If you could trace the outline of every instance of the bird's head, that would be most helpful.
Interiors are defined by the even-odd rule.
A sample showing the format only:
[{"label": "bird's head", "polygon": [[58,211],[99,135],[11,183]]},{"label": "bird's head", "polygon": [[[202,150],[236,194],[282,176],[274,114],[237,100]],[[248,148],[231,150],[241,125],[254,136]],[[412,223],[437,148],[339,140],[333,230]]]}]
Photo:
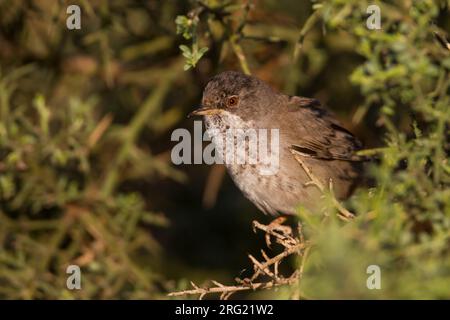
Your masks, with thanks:
[{"label": "bird's head", "polygon": [[262,81],[254,77],[235,71],[227,71],[219,74],[211,79],[208,83],[203,92],[202,104],[201,107],[193,111],[190,115],[197,115],[225,117],[229,115],[237,116],[243,120],[248,121],[268,112],[265,108],[270,108],[271,100],[276,98],[277,94],[273,89]]}]

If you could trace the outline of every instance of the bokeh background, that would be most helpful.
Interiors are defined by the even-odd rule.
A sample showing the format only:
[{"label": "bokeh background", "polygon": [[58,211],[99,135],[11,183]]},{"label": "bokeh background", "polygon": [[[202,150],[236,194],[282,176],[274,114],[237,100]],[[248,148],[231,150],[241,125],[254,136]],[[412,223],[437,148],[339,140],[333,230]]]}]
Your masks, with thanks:
[{"label": "bokeh background", "polygon": [[[450,298],[450,260],[449,256],[450,194],[449,133],[450,51],[444,44],[450,30],[449,1],[290,1],[284,0],[218,1],[134,1],[128,0],[104,1],[0,0],[0,299],[166,299],[168,292],[189,288],[189,280],[203,285],[212,279],[229,284],[252,267],[246,255],[264,248],[264,238],[252,232],[251,221],[271,221],[244,198],[220,166],[171,164],[171,132],[177,128],[193,129],[193,120],[185,117],[200,103],[202,90],[209,78],[223,70],[239,70],[257,76],[285,93],[317,98],[364,142],[366,148],[376,150],[379,160],[367,165],[372,187],[360,189],[346,204],[359,215],[349,225],[299,208],[299,218],[314,245],[301,281],[291,288],[243,294],[243,298]],[[66,289],[66,268],[73,263],[82,269],[82,290]],[[382,269],[382,290],[366,289],[366,268],[373,263]],[[81,7],[81,30],[70,30],[66,27],[67,7],[74,3]],[[381,10],[381,30],[369,30],[366,25],[368,5],[377,4]],[[283,266],[288,273],[298,267],[294,259]]]}]

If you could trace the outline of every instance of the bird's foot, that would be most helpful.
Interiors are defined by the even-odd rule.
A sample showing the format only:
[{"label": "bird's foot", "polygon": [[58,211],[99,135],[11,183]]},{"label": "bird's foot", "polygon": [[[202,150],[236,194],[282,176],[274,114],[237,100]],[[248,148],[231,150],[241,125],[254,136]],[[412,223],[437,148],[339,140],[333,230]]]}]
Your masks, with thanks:
[{"label": "bird's foot", "polygon": [[271,235],[277,235],[282,237],[291,232],[291,228],[288,226],[282,224],[288,219],[286,217],[282,216],[276,218],[267,225],[267,230],[265,236],[266,243],[269,248],[271,245]]}]

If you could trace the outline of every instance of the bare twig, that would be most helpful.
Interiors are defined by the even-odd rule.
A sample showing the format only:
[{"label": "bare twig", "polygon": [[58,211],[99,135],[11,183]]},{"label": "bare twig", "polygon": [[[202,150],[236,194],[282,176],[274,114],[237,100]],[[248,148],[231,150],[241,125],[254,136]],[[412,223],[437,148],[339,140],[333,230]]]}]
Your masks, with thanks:
[{"label": "bare twig", "polygon": [[303,42],[306,35],[312,28],[320,18],[321,10],[317,9],[306,21],[299,33],[298,39],[295,45],[294,50],[293,56],[295,61],[297,60],[301,51],[303,47]]},{"label": "bare twig", "polygon": [[238,59],[243,72],[248,75],[252,74],[251,73],[246,57],[242,48],[240,44],[239,45],[239,41],[238,36],[234,35],[230,37],[229,41],[233,51]]},{"label": "bare twig", "polygon": [[336,198],[334,194],[332,180],[331,178],[329,181],[329,188],[331,196],[332,201],[335,207],[336,207],[340,214],[340,218],[346,221],[348,221],[354,218],[356,216],[342,205]]},{"label": "bare twig", "polygon": [[[300,164],[307,175],[309,177],[310,181],[305,184],[306,186],[313,185],[317,187],[321,192],[325,194],[326,190],[323,184],[316,178],[311,170],[304,162],[295,150],[291,150],[291,152],[299,164]],[[339,212],[338,217],[344,221],[348,221],[354,218],[356,216],[345,208],[336,198],[334,194],[333,189],[332,178],[329,181],[329,190],[332,201],[333,204],[338,211]]]},{"label": "bare twig", "polygon": [[[221,293],[221,299],[226,300],[232,294],[236,292],[250,290],[268,289],[284,285],[288,285],[292,284],[298,280],[295,278],[286,278],[276,281],[278,282],[273,281],[265,282],[254,283],[246,285],[224,286],[220,286],[208,288],[201,288],[197,286],[195,289],[176,292],[169,293],[168,296],[198,295],[199,293],[200,297],[198,298],[203,298],[206,294],[211,293]],[[229,295],[223,295],[223,293],[227,293]]]},{"label": "bare twig", "polygon": [[244,11],[240,22],[236,30],[229,38],[229,42],[231,46],[234,53],[238,59],[242,70],[245,74],[250,75],[251,73],[246,57],[242,48],[240,44],[240,40],[242,39],[243,35],[243,30],[247,22],[248,15],[251,8],[250,1],[247,1],[244,6]]},{"label": "bare twig", "polygon": [[[273,237],[276,242],[282,245],[284,249],[281,253],[271,258],[262,249],[261,252],[265,262],[258,261],[254,256],[249,254],[248,256],[253,265],[254,272],[251,277],[242,279],[236,278],[237,284],[228,286],[213,280],[211,281],[214,286],[210,287],[198,287],[195,283],[191,282],[192,289],[169,293],[169,296],[198,295],[201,300],[206,294],[215,293],[220,294],[220,299],[226,300],[233,294],[240,291],[270,289],[275,287],[297,283],[300,279],[305,261],[304,254],[309,246],[309,244],[305,242],[302,234],[295,236],[291,227],[284,225],[280,225],[286,220],[278,218],[267,226],[256,221],[252,222],[254,228],[265,232],[269,237]],[[289,276],[285,277],[279,273],[279,266],[282,261],[293,254],[303,256],[301,271],[297,270]],[[300,225],[297,230],[301,232]],[[270,279],[264,281],[263,277]],[[270,245],[270,240],[267,245]]]},{"label": "bare twig", "polygon": [[95,128],[89,136],[88,139],[87,144],[89,149],[92,149],[97,143],[112,123],[113,117],[109,112],[108,114],[107,114],[103,117]]},{"label": "bare twig", "polygon": [[241,21],[240,21],[239,25],[236,30],[236,33],[242,36],[243,30],[247,22],[248,16],[249,13],[252,6],[252,5],[250,2],[250,0],[247,0],[245,4],[244,5],[244,10]]},{"label": "bare twig", "polygon": [[321,192],[325,192],[325,188],[321,182],[316,178],[312,172],[309,167],[306,166],[306,165],[301,158],[297,153],[295,150],[291,150],[291,152],[296,160],[297,160],[302,167],[305,172],[310,179],[310,181],[306,183],[307,187],[309,185],[313,185],[317,187]]}]

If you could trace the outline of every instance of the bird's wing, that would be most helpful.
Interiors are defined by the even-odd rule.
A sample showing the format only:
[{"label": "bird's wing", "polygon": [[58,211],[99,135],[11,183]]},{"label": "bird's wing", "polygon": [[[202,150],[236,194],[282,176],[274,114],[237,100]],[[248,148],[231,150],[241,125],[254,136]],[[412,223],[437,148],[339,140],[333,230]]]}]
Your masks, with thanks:
[{"label": "bird's wing", "polygon": [[350,132],[341,126],[337,120],[333,118],[331,114],[321,107],[320,102],[315,99],[294,96],[289,99],[288,112],[293,115],[288,119],[291,123],[290,127],[295,129],[293,132],[295,141],[290,149],[304,156],[320,159],[333,160],[360,161],[364,159],[355,155],[355,151],[361,149],[362,145],[360,141]]}]

